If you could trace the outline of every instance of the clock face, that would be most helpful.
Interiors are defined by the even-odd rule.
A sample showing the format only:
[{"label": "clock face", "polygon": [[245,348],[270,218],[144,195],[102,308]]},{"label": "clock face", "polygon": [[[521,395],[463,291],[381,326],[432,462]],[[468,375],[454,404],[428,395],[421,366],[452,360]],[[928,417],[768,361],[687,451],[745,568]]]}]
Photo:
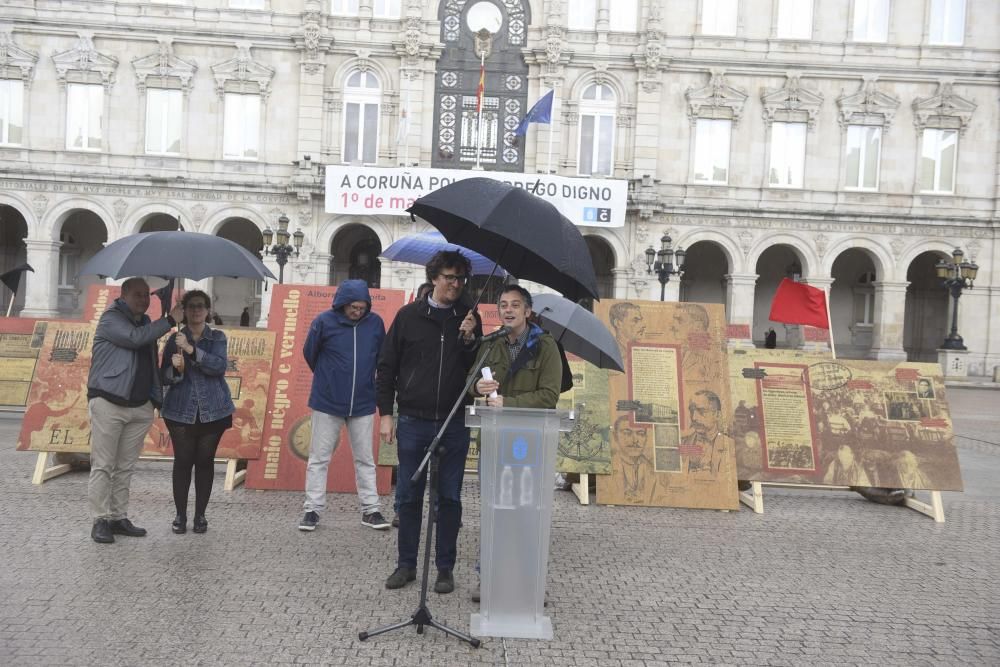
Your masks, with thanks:
[{"label": "clock face", "polygon": [[292,453],[304,461],[308,461],[310,449],[311,433],[311,416],[307,415],[300,418],[293,424],[289,434],[289,445]]},{"label": "clock face", "polygon": [[491,34],[496,34],[500,29],[502,24],[503,18],[501,11],[497,6],[490,2],[483,0],[471,6],[466,14],[466,25],[473,34],[478,33],[481,29],[485,29]]}]

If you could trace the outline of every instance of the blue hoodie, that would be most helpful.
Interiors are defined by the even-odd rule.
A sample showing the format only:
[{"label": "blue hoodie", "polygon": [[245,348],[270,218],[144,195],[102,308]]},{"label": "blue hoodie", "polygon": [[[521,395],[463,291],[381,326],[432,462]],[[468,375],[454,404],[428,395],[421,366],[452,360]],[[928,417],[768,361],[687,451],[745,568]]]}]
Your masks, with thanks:
[{"label": "blue hoodie", "polygon": [[[314,410],[341,417],[371,415],[375,410],[375,375],[377,358],[385,333],[384,322],[378,314],[371,312],[371,299],[365,281],[356,279],[343,281],[336,291],[331,310],[323,311],[312,323],[302,352],[314,375],[308,406]],[[357,321],[350,320],[344,313],[344,306],[355,301],[364,301],[369,305],[364,315]]]}]

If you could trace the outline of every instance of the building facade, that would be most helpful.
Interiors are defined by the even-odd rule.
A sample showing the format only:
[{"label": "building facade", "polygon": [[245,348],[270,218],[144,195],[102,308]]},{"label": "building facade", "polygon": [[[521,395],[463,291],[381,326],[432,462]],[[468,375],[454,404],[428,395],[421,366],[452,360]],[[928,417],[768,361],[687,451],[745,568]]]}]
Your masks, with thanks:
[{"label": "building facade", "polygon": [[[963,293],[958,318],[971,375],[991,374],[1000,361],[1000,247],[997,239],[1000,145],[1000,4],[990,0],[298,0],[6,0],[0,20],[0,271],[27,260],[32,267],[15,298],[15,311],[29,317],[78,316],[83,292],[97,277],[76,275],[81,264],[105,244],[135,232],[178,228],[224,236],[256,251],[282,214],[306,234],[302,252],[285,266],[287,281],[326,284],[358,276],[377,286],[412,288],[424,279],[418,267],[378,260],[382,247],[425,227],[407,217],[335,215],[324,212],[324,165],[407,166],[488,170],[623,179],[630,184],[626,225],[616,228],[584,228],[604,297],[658,299],[661,285],[648,272],[644,252],[665,234],[687,251],[685,274],[667,284],[667,299],[725,303],[729,322],[747,326],[757,342],[774,325],[781,345],[801,345],[799,329],[767,322],[771,296],[782,277],[793,277],[830,290],[834,336],[840,356],[932,361],[948,327],[951,303],[933,268],[957,246],[981,268],[974,288]],[[267,284],[220,278],[203,282],[226,323],[235,323],[245,306],[259,319],[269,306]],[[556,91],[552,125],[533,125],[521,140],[512,131],[528,108],[550,89]],[[475,112],[481,66],[485,72],[482,121]],[[487,29],[486,46],[477,49],[475,32]]]}]

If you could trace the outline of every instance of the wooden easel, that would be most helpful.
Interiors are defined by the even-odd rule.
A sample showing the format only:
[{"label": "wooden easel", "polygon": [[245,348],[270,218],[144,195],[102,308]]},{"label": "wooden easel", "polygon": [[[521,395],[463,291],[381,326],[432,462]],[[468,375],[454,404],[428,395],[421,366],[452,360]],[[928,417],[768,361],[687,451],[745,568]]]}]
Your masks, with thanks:
[{"label": "wooden easel", "polygon": [[579,473],[580,482],[572,484],[571,489],[574,494],[578,499],[581,505],[590,505],[589,486],[589,473]]},{"label": "wooden easel", "polygon": [[[787,483],[765,482],[753,481],[750,491],[740,491],[739,496],[740,502],[748,506],[757,514],[763,514],[763,499],[762,486],[785,488],[833,490],[852,490],[849,486],[818,485]],[[945,523],[943,504],[940,491],[930,491],[930,503],[926,503],[917,499],[914,491],[910,491],[905,500],[905,506],[918,512],[933,518],[936,523]]]},{"label": "wooden easel", "polygon": [[35,468],[32,477],[32,483],[36,485],[40,485],[46,481],[55,477],[68,473],[71,469],[71,464],[63,464],[49,465],[49,456],[54,452],[38,452]]},{"label": "wooden easel", "polygon": [[[32,483],[38,486],[48,480],[70,472],[73,467],[69,464],[63,464],[49,465],[49,457],[55,452],[39,452],[32,477]],[[245,482],[246,469],[238,470],[238,459],[222,459],[216,458],[215,463],[226,462],[226,472],[224,484],[224,491],[231,491]],[[173,461],[173,457],[155,456],[140,456],[140,460],[149,461]]]}]

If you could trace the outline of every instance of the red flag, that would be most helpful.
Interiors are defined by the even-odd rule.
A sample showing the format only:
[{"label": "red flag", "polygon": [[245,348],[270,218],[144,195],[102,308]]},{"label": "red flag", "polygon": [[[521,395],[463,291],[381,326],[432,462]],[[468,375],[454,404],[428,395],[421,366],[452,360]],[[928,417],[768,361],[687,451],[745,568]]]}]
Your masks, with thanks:
[{"label": "red flag", "polygon": [[476,112],[479,113],[482,107],[483,100],[485,89],[485,68],[484,63],[481,66],[479,82],[477,90],[477,103]]},{"label": "red flag", "polygon": [[823,329],[829,329],[829,321],[825,295],[824,291],[808,285],[784,278],[780,284],[774,297],[769,317],[770,320],[789,324],[802,324]]}]

